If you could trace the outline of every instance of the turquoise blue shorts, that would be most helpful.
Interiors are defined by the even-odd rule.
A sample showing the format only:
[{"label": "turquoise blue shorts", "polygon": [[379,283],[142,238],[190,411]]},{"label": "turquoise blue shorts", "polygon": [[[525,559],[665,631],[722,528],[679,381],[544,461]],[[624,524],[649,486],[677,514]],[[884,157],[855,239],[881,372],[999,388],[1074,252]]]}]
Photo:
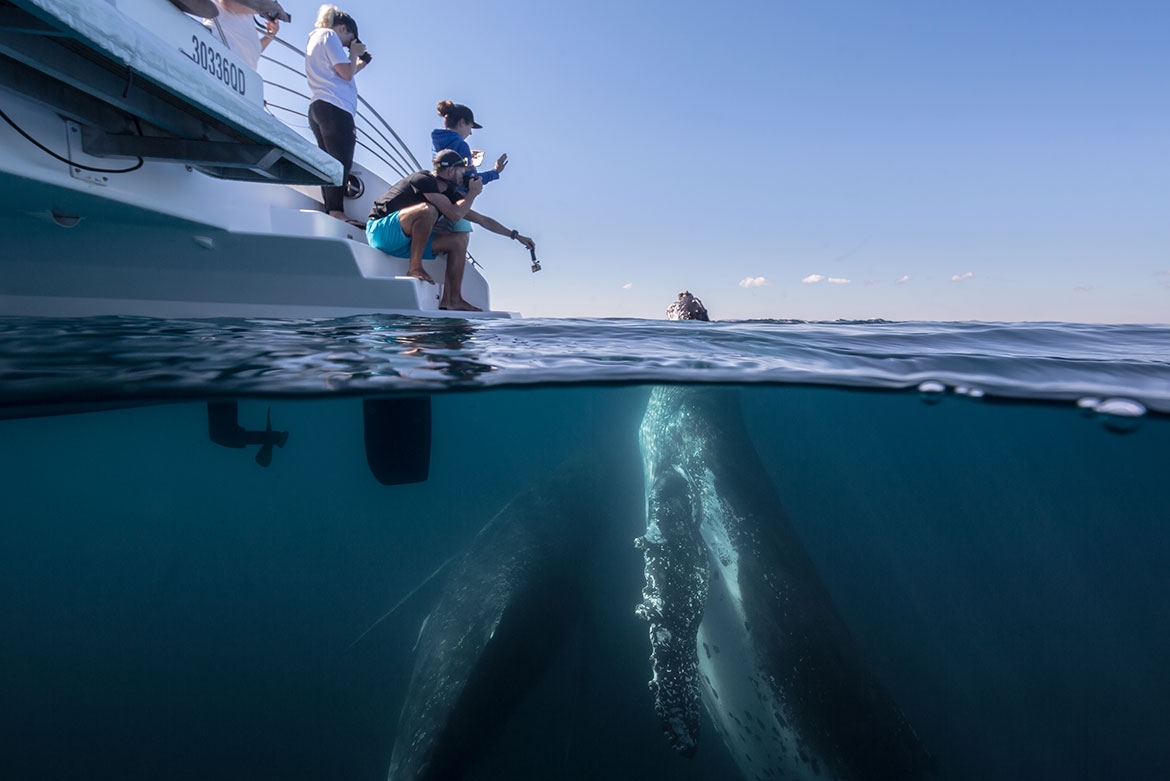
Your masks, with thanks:
[{"label": "turquoise blue shorts", "polygon": [[[366,235],[368,244],[392,256],[402,258],[410,258],[411,239],[402,231],[399,221],[399,212],[394,212],[388,216],[368,222],[366,228]],[[431,243],[433,235],[427,241],[423,255],[423,259],[434,259]]]},{"label": "turquoise blue shorts", "polygon": [[473,228],[469,220],[463,219],[453,223],[444,216],[440,216],[436,224],[435,232],[439,233],[444,232],[472,232]]}]

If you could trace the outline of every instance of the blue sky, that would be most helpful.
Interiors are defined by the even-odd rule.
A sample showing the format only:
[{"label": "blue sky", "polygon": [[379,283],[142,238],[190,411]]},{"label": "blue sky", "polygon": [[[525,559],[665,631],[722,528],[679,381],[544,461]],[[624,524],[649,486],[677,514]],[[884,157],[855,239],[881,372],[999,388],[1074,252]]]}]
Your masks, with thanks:
[{"label": "blue sky", "polygon": [[[520,245],[480,230],[471,249],[487,269],[495,306],[534,316],[659,316],[679,290],[690,289],[720,318],[1011,320],[1170,323],[1170,61],[1165,56],[1170,7],[1164,3],[1004,2],[965,3],[780,0],[722,5],[694,2],[449,2],[441,4],[351,0],[338,4],[355,16],[375,61],[359,77],[359,89],[424,160],[439,98],[470,104],[484,127],[469,140],[491,160],[506,151],[512,160],[502,180],[489,186],[475,208],[536,238],[544,272],[533,275]],[[281,32],[303,43],[319,3],[288,0],[295,21]]]}]

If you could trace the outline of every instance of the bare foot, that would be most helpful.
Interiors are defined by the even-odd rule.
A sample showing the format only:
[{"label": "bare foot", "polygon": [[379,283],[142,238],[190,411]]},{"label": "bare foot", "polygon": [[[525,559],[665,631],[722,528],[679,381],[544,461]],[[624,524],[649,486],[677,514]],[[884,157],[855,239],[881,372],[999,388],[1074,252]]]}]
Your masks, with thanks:
[{"label": "bare foot", "polygon": [[435,283],[432,277],[422,268],[415,270],[408,270],[406,276],[408,276],[433,285]]},{"label": "bare foot", "polygon": [[455,311],[474,311],[478,312],[483,311],[482,309],[474,306],[461,299],[453,304],[440,304],[440,310]]},{"label": "bare foot", "polygon": [[351,219],[343,212],[337,211],[331,211],[327,213],[333,218],[355,227],[366,228],[366,223]]}]

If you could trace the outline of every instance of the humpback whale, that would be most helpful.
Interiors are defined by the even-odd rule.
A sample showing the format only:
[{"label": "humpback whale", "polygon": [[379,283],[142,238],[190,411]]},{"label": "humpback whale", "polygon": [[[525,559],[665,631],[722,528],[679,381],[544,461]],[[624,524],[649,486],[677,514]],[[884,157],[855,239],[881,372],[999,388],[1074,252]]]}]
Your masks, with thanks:
[{"label": "humpback whale", "polygon": [[635,542],[644,553],[646,586],[636,613],[649,623],[655,707],[671,745],[682,754],[693,754],[698,743],[700,700],[746,779],[762,778],[915,779],[932,773],[932,761],[889,693],[865,665],[831,599],[802,546],[750,442],[736,390],[677,386],[654,388],[640,431],[647,495],[647,532]]},{"label": "humpback whale", "polygon": [[[893,699],[864,662],[788,518],[752,445],[735,389],[673,386],[652,388],[639,433],[645,489],[646,532],[635,541],[643,556],[645,585],[636,613],[649,624],[654,708],[671,747],[686,757],[696,753],[704,708],[744,779],[839,779],[843,781],[913,780],[931,775],[934,764]],[[590,549],[604,523],[602,473],[613,453],[564,469],[513,499],[483,529],[450,571],[444,593],[420,630],[416,660],[395,736],[388,781],[456,779],[483,771],[488,750],[573,630],[573,617],[586,608],[595,559]],[[684,292],[672,309],[673,319],[706,319],[703,302]]]},{"label": "humpback whale", "polygon": [[462,778],[472,770],[569,634],[587,588],[589,549],[601,514],[596,492],[585,470],[566,468],[534,487],[520,493],[483,527],[461,558],[452,567],[439,601],[422,626],[417,645],[417,657],[400,717],[388,775],[389,781],[432,781]]},{"label": "humpback whale", "polygon": [[[652,677],[650,684],[659,718],[671,746],[682,755],[692,756],[698,746],[701,702],[745,779],[915,779],[933,775],[933,762],[889,693],[866,666],[789,520],[750,441],[735,389],[672,386],[653,388],[640,431],[646,490],[646,533],[635,541],[645,559],[645,586],[636,613],[649,624]],[[708,319],[705,307],[686,291],[668,311],[672,319]]]}]

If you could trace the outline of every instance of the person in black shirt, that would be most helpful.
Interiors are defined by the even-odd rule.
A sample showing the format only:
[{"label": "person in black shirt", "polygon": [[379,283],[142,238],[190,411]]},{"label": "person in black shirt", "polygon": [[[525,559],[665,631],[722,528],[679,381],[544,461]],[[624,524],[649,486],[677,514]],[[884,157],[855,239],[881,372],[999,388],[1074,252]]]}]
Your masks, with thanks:
[{"label": "person in black shirt", "polygon": [[455,222],[466,219],[490,231],[519,241],[530,250],[535,250],[535,242],[491,218],[471,210],[472,203],[482,190],[482,181],[476,176],[467,181],[466,194],[460,193],[459,187],[469,162],[454,150],[444,149],[433,158],[434,172],[417,172],[396,183],[374,203],[366,228],[368,244],[396,257],[410,258],[407,275],[431,284],[435,282],[422,266],[422,259],[432,259],[439,253],[446,253],[448,257],[440,310],[482,311],[461,298],[469,236],[467,232],[432,232],[440,214]]}]

